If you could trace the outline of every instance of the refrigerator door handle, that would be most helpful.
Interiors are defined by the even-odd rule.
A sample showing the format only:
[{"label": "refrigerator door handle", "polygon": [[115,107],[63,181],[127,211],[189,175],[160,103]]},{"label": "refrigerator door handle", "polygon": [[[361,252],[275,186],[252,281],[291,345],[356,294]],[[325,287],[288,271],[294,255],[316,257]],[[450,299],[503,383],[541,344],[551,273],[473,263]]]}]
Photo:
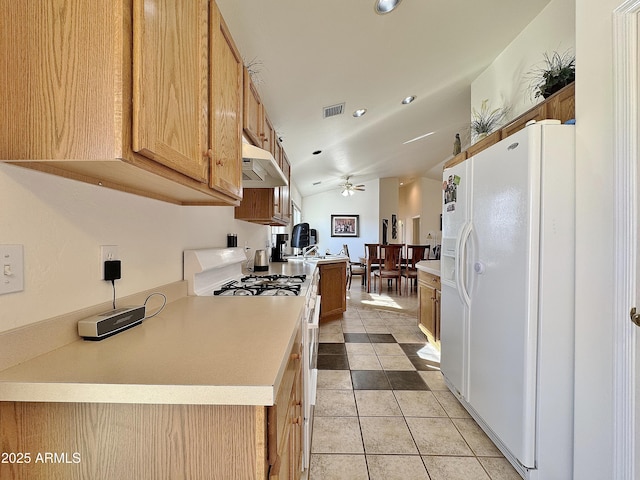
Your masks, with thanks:
[{"label": "refrigerator door handle", "polygon": [[472,222],[468,222],[464,225],[458,240],[456,260],[456,287],[461,300],[467,307],[470,307],[470,297],[465,284],[464,278],[466,274],[464,268],[466,264],[466,246],[472,231]]}]

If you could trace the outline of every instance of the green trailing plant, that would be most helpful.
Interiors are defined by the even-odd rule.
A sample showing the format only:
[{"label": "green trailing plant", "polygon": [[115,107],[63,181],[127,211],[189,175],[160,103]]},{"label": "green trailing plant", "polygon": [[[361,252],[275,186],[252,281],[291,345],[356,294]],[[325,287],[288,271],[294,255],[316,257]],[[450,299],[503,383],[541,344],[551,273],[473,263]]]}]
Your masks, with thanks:
[{"label": "green trailing plant", "polygon": [[555,51],[551,54],[544,52],[542,64],[533,68],[527,74],[530,80],[529,89],[535,99],[540,97],[546,98],[558,91],[575,80],[575,56],[570,49],[561,54]]},{"label": "green trailing plant", "polygon": [[501,107],[493,109],[490,107],[488,99],[484,99],[481,104],[480,110],[472,109],[471,133],[476,138],[481,136],[490,134],[499,127],[505,118],[509,110],[507,107]]}]

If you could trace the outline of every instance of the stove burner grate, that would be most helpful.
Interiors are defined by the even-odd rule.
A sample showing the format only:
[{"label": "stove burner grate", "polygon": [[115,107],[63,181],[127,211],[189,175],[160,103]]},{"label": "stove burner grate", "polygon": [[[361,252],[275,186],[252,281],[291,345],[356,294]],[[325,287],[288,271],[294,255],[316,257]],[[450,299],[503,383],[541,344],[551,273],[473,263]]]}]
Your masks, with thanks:
[{"label": "stove burner grate", "polygon": [[295,296],[299,295],[302,283],[306,279],[305,275],[288,276],[282,275],[271,275],[259,276],[251,275],[242,278],[240,281],[232,281],[222,285],[220,289],[213,292],[215,296]]},{"label": "stove burner grate", "polygon": [[302,284],[306,279],[306,274],[298,275],[292,275],[272,274],[270,275],[249,275],[241,278],[241,282],[245,283],[266,282],[291,283],[292,284]]}]

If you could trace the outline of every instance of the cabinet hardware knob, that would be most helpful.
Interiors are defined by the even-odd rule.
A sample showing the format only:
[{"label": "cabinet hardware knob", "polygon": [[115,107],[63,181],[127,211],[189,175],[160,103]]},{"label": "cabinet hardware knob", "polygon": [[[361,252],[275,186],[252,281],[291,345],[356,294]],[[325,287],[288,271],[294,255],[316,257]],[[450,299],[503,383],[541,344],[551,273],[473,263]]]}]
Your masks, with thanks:
[{"label": "cabinet hardware knob", "polygon": [[302,420],[300,416],[297,417],[292,420],[292,423],[297,425],[301,424]]},{"label": "cabinet hardware knob", "polygon": [[298,353],[293,353],[292,355],[291,353],[291,358],[295,360],[302,358],[300,357],[302,356]]}]

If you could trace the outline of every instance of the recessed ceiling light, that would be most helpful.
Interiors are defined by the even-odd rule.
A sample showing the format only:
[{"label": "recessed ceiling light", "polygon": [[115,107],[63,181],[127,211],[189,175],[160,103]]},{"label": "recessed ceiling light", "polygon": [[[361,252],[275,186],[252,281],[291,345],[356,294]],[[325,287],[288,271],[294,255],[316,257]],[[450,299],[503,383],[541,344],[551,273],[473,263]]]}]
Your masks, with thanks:
[{"label": "recessed ceiling light", "polygon": [[419,136],[405,142],[403,142],[403,144],[407,144],[421,139],[431,135],[435,133],[436,132],[429,132],[429,133]]},{"label": "recessed ceiling light", "polygon": [[355,118],[362,117],[367,111],[367,109],[359,109],[353,112],[353,117],[357,117]]},{"label": "recessed ceiling light", "polygon": [[323,152],[321,150],[317,150],[311,153],[314,155],[318,155]]},{"label": "recessed ceiling light", "polygon": [[416,96],[414,95],[406,97],[402,100],[402,104],[409,104],[415,100],[416,98]]},{"label": "recessed ceiling light", "polygon": [[402,0],[376,0],[374,6],[375,12],[381,15],[386,14],[394,10],[399,4]]}]

